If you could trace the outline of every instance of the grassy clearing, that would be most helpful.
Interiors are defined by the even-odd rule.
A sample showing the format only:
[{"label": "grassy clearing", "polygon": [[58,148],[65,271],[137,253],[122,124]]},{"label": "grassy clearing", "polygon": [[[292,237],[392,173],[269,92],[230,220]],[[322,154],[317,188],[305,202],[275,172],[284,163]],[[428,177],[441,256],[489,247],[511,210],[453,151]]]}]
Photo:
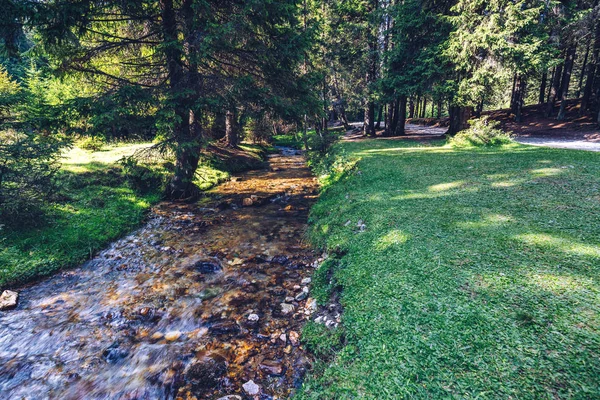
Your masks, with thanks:
[{"label": "grassy clearing", "polygon": [[[364,398],[507,398],[534,399],[599,398],[600,386],[600,154],[586,152],[529,147],[514,144],[490,149],[458,149],[439,143],[421,144],[405,141],[369,140],[336,145],[351,157],[361,158],[357,168],[326,187],[311,215],[313,240],[339,256],[334,263],[333,284],[326,279],[314,279],[318,296],[338,285],[342,288],[343,334],[324,332],[309,325],[303,336],[306,344],[326,356],[307,380],[297,398],[305,399]],[[333,337],[344,345],[332,359],[320,345]],[[360,219],[367,227],[362,233],[357,226]]]},{"label": "grassy clearing", "polygon": [[[160,200],[161,194],[158,186],[146,183],[152,189],[143,191],[133,190],[124,174],[119,160],[151,145],[150,143],[105,145],[101,151],[88,151],[76,147],[66,152],[58,179],[60,200],[46,207],[44,219],[29,227],[14,228],[0,227],[0,289],[16,285],[51,274],[61,269],[76,266],[112,241],[136,228],[141,222],[152,204]],[[224,151],[219,154],[208,152],[198,170],[196,182],[201,189],[206,190],[229,178],[230,172],[235,172],[260,165],[264,150],[260,146],[242,145],[240,151]],[[166,173],[165,166],[158,164],[150,164],[150,173]]]}]

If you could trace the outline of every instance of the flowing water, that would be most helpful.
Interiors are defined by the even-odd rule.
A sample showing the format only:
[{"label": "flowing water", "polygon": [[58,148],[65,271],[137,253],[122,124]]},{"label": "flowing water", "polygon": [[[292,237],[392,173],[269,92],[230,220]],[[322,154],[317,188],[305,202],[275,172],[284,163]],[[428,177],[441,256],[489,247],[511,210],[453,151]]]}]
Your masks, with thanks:
[{"label": "flowing water", "polygon": [[308,210],[315,198],[317,187],[301,156],[291,149],[283,149],[281,154],[270,157],[270,169],[245,173],[214,190],[207,201],[200,204],[162,203],[154,209],[144,227],[114,244],[80,268],[64,272],[42,282],[20,289],[20,305],[14,310],[0,313],[0,399],[124,399],[217,398],[229,394],[248,395],[241,386],[252,379],[261,388],[256,398],[285,398],[299,385],[309,362],[296,336],[313,309],[315,303],[306,295],[308,279],[317,261],[304,240]]}]

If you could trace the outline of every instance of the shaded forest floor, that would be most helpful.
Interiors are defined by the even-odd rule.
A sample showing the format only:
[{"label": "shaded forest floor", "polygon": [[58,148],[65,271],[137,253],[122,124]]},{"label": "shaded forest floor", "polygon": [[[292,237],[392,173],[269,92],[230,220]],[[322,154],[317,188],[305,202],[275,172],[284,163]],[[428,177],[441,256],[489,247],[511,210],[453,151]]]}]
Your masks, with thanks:
[{"label": "shaded forest floor", "polygon": [[600,262],[600,154],[511,144],[499,148],[457,149],[446,146],[444,141],[382,140],[343,141],[334,147],[338,155],[359,162],[325,189],[311,213],[313,241],[334,255],[334,259],[316,271],[313,289],[338,293],[344,309],[341,328],[323,332],[308,326],[303,337],[309,343],[328,343],[336,352],[319,347],[322,357],[299,397],[305,399],[340,398],[592,398],[600,392],[600,326],[599,322],[600,284],[598,277]]}]

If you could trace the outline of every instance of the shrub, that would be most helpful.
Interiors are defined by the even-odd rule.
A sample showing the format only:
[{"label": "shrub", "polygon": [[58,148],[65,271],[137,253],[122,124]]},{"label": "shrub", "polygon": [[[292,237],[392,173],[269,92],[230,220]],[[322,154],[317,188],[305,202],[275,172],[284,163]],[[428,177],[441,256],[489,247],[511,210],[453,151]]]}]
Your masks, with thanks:
[{"label": "shrub", "polygon": [[59,167],[58,160],[60,150],[67,142],[56,136],[39,136],[29,132],[17,132],[13,130],[0,131],[0,217],[5,224],[17,223],[21,224],[34,221],[40,216],[42,204],[55,189],[53,177]]},{"label": "shrub", "polygon": [[91,137],[86,137],[82,139],[77,142],[77,147],[85,150],[92,151],[99,151],[103,148],[106,143],[103,137],[97,136],[89,136]]},{"label": "shrub", "polygon": [[121,158],[120,163],[123,168],[123,175],[130,188],[141,194],[155,193],[164,192],[166,185],[166,175],[157,170],[149,167],[150,166],[143,165],[133,156]]},{"label": "shrub", "polygon": [[449,139],[449,143],[454,147],[483,147],[496,146],[513,143],[511,132],[505,132],[498,128],[500,122],[491,120],[486,117],[485,118],[475,119],[470,122],[470,128],[460,132],[453,137]]}]

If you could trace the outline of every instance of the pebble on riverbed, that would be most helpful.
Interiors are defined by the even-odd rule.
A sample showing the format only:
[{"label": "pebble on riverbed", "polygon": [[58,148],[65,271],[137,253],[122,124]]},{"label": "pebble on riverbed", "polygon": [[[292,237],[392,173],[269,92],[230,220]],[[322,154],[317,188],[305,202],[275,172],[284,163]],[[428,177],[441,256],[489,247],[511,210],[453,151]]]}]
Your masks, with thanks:
[{"label": "pebble on riverbed", "polygon": [[246,393],[252,396],[257,395],[260,393],[260,386],[256,384],[253,380],[251,380],[243,384],[243,388]]},{"label": "pebble on riverbed", "polygon": [[13,291],[7,290],[5,290],[0,297],[0,311],[8,310],[12,309],[16,307],[18,302],[18,293]]}]

